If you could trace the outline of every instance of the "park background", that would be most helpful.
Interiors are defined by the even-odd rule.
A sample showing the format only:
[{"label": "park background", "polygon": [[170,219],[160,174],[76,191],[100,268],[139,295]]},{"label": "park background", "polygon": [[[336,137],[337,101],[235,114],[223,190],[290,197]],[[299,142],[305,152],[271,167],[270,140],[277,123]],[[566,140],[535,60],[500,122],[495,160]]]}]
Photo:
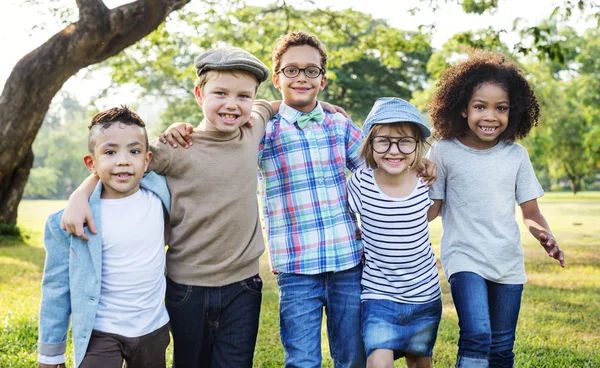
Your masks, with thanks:
[{"label": "park background", "polygon": [[[535,87],[543,111],[538,127],[524,140],[541,183],[547,193],[539,203],[566,255],[567,267],[561,270],[525,230],[523,237],[529,281],[526,286],[516,345],[517,367],[600,367],[600,257],[597,251],[600,241],[600,122],[600,5],[594,1],[554,1],[466,0],[460,1],[412,0],[393,5],[386,1],[292,1],[148,0],[135,3],[168,4],[179,11],[165,11],[167,20],[139,41],[114,56],[92,62],[79,55],[65,55],[80,64],[66,84],[44,86],[44,78],[38,75],[39,86],[21,84],[20,88],[32,92],[30,109],[44,112],[32,118],[25,109],[20,110],[19,126],[10,112],[19,104],[13,92],[20,73],[38,73],[35,67],[27,69],[19,58],[39,45],[58,48],[49,37],[75,23],[85,25],[84,13],[100,0],[29,0],[0,5],[5,8],[1,39],[5,55],[0,66],[0,78],[8,78],[0,100],[0,203],[4,210],[10,206],[4,181],[19,166],[23,146],[32,148],[31,161],[15,221],[0,214],[0,367],[35,367],[39,288],[44,259],[42,226],[48,214],[66,205],[64,200],[88,173],[81,161],[86,152],[87,124],[97,111],[123,103],[141,113],[153,137],[173,121],[200,122],[202,115],[192,96],[193,57],[206,48],[228,44],[245,48],[271,66],[270,53],[277,37],[291,30],[306,30],[320,37],[329,51],[328,85],[319,98],[343,106],[360,125],[377,97],[394,95],[412,101],[426,114],[430,97],[441,72],[448,64],[464,58],[466,46],[501,51],[518,61]],[[255,367],[282,367],[283,357],[278,331],[277,288],[265,255],[261,261],[261,274],[266,281]],[[458,335],[457,320],[447,284],[442,274],[444,315],[433,359],[437,367],[452,367]],[[268,81],[259,90],[259,98],[278,99],[279,94]],[[440,223],[438,219],[431,226],[435,253],[439,254]],[[55,88],[45,105],[33,92]],[[28,55],[29,60],[43,57],[43,46]],[[106,6],[127,8],[123,1],[106,1]],[[52,74],[56,65],[43,59],[38,62],[48,64],[46,74]],[[21,126],[28,127],[21,143],[17,138]],[[325,338],[323,356],[329,356]]]}]

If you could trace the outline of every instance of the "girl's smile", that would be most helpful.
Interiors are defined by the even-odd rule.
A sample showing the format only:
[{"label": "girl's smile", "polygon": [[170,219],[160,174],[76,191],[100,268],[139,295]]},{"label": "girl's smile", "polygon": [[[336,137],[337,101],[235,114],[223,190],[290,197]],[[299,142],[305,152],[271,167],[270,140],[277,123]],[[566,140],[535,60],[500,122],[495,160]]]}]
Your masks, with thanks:
[{"label": "girl's smile", "polygon": [[495,145],[498,141],[499,137],[508,126],[509,108],[510,99],[507,91],[500,85],[493,83],[483,83],[474,89],[473,93],[465,111],[463,111],[462,116],[467,119],[469,130],[466,136],[458,138],[462,143],[472,148],[479,149],[486,149]]}]

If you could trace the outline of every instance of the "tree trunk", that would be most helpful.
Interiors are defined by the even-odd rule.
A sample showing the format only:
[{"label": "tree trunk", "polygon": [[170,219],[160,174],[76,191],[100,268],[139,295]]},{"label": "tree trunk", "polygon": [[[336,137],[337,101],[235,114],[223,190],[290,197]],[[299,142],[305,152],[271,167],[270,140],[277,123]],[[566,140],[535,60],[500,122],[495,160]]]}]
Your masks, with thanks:
[{"label": "tree trunk", "polygon": [[17,210],[33,161],[32,144],[39,129],[52,99],[67,80],[81,69],[112,57],[149,34],[159,26],[170,13],[186,5],[191,0],[139,0],[111,10],[107,8],[101,0],[76,0],[79,11],[79,21],[69,25],[19,61],[6,82],[0,101],[0,224],[16,225]]}]

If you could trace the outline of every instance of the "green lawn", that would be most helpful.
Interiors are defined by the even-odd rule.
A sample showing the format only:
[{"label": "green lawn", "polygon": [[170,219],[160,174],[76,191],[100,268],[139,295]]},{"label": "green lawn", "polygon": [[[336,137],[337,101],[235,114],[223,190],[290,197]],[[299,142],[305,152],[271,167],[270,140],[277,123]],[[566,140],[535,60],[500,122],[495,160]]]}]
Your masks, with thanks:
[{"label": "green lawn", "polygon": [[[522,232],[529,280],[525,288],[516,341],[516,367],[600,367],[600,235],[600,192],[585,192],[574,196],[568,193],[549,193],[539,203],[566,255],[566,266],[563,270],[549,257],[528,233]],[[0,238],[0,363],[0,367],[32,367],[36,365],[37,313],[40,295],[39,288],[44,259],[43,240],[43,224],[48,214],[64,206],[65,201],[23,201],[19,209],[19,225],[26,233],[25,243]],[[261,271],[265,284],[260,328],[255,357],[255,367],[282,367],[283,355],[278,332],[278,298],[275,280],[268,270],[266,253],[262,260]],[[457,319],[449,291],[449,285],[442,276],[444,311],[434,355],[434,364],[439,367],[453,367],[458,335]],[[440,221],[430,224],[435,251],[439,256]],[[331,367],[324,330],[323,346],[324,366]],[[398,361],[397,366],[404,366],[403,361]]]}]

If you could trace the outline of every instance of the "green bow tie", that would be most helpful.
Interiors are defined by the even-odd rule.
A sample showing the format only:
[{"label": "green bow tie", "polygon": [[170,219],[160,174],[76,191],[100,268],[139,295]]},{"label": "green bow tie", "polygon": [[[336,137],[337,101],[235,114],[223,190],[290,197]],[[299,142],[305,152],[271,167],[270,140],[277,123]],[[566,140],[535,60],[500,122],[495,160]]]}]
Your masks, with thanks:
[{"label": "green bow tie", "polygon": [[302,129],[307,125],[309,121],[313,120],[316,121],[321,121],[323,117],[323,113],[321,109],[317,109],[307,114],[302,115],[298,117],[297,122],[299,128]]}]

